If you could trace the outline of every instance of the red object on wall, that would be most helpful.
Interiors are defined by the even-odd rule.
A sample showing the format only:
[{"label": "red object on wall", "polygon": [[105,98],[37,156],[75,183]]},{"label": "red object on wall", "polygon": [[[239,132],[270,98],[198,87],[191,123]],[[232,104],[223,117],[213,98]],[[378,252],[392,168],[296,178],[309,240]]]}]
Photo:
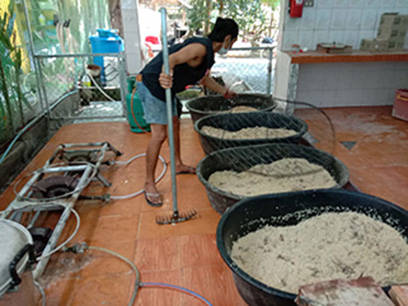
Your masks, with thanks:
[{"label": "red object on wall", "polygon": [[159,44],[159,38],[155,36],[146,36],[145,39],[146,42],[149,42],[153,44]]},{"label": "red object on wall", "polygon": [[304,4],[304,0],[290,0],[290,6],[289,13],[290,17],[294,18],[298,18],[302,17],[303,6]]},{"label": "red object on wall", "polygon": [[396,97],[394,103],[392,114],[395,117],[403,120],[408,121],[408,89],[400,89],[396,91]]}]

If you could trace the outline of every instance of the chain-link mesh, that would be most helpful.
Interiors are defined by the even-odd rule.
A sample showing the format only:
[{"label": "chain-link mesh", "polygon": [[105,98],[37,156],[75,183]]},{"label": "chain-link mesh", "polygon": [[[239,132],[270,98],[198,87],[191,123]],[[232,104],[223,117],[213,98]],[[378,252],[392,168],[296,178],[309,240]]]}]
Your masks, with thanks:
[{"label": "chain-link mesh", "polygon": [[26,124],[30,120],[41,112],[41,105],[38,93],[38,87],[36,81],[35,69],[27,54],[23,52],[21,58],[21,64],[17,64],[15,58],[10,58],[6,61],[2,61],[2,69],[5,76],[0,76],[1,82],[0,86],[1,90],[0,109],[0,143],[4,143],[15,135],[16,131]]},{"label": "chain-link mesh", "polygon": [[78,90],[80,102],[72,105],[68,109],[64,109],[51,113],[51,118],[59,120],[98,120],[123,118],[125,115],[125,78],[124,74],[125,64],[122,55],[118,55],[103,56],[103,69],[99,66],[93,64],[96,55],[82,55],[74,56],[70,55],[46,56],[38,56],[38,60],[40,67],[40,81],[44,93],[44,97],[48,110],[58,100],[63,96],[72,91]]},{"label": "chain-link mesh", "polygon": [[248,48],[246,49],[233,49],[229,51],[227,57],[216,55],[216,62],[211,70],[213,77],[221,79],[226,86],[239,93],[248,92],[253,92],[266,93],[270,94],[273,90],[273,70],[272,66],[274,62],[271,55],[269,59],[269,53],[274,51],[273,49],[267,48]]},{"label": "chain-link mesh", "polygon": [[[254,47],[252,48],[234,48],[229,51],[227,56],[221,56],[216,54],[215,59],[215,63],[211,69],[211,76],[219,83],[228,87],[238,93],[252,92],[270,94],[273,92],[273,75],[275,60],[275,52],[273,48],[269,47]],[[210,90],[205,89],[205,93],[209,95],[216,94]],[[157,50],[154,50],[154,55],[157,55],[161,51]]]},{"label": "chain-link mesh", "polygon": [[59,98],[66,93],[75,89],[85,64],[84,58],[75,58],[53,57],[39,57],[38,60],[40,71],[41,86],[43,86],[46,102],[48,103],[47,107],[48,107]]},{"label": "chain-link mesh", "polygon": [[[279,102],[295,104],[295,117],[271,111],[260,110],[251,112],[233,113],[233,108],[229,111],[204,117],[196,121],[195,128],[199,135],[202,148],[208,156],[201,161],[197,171],[200,179],[206,187],[212,205],[220,213],[240,199],[245,197],[268,193],[288,192],[320,188],[338,188],[344,186],[348,180],[348,172],[346,167],[331,154],[334,149],[335,134],[329,117],[321,110],[314,107],[310,104],[286,101]],[[312,146],[318,146],[328,151],[318,150]],[[243,99],[238,95],[237,100]]]}]

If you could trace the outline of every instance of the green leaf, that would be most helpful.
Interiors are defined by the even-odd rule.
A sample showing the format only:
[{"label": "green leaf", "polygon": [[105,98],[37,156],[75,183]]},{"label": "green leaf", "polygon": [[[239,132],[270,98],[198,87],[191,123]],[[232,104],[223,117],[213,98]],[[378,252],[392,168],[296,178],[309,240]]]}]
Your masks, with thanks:
[{"label": "green leaf", "polygon": [[11,43],[10,39],[7,35],[6,37],[6,33],[2,32],[0,34],[0,43],[2,43],[8,50],[12,50],[13,48],[12,44]]},{"label": "green leaf", "polygon": [[[8,36],[11,37],[11,36],[13,32],[15,19],[16,19],[16,14],[14,13],[14,9],[12,10],[9,9],[9,15],[10,17],[7,25],[7,29],[6,31]],[[11,4],[13,1],[10,2],[10,3]]]},{"label": "green leaf", "polygon": [[15,68],[19,71],[20,71],[22,64],[22,53],[20,48],[16,48],[14,54],[15,61],[14,59]]},{"label": "green leaf", "polygon": [[7,20],[7,12],[4,12],[3,17],[0,18],[0,30],[2,33],[5,32],[6,28],[5,27]]}]

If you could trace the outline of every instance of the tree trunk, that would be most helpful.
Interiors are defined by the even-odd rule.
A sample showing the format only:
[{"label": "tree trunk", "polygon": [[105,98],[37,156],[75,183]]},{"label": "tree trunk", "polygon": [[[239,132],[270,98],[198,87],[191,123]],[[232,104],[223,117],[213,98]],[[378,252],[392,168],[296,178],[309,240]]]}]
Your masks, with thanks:
[{"label": "tree trunk", "polygon": [[274,12],[272,11],[270,18],[270,23],[268,29],[268,37],[272,37],[272,29],[274,18]]},{"label": "tree trunk", "polygon": [[113,29],[118,29],[119,31],[119,35],[123,37],[124,33],[123,32],[123,26],[121,10],[121,0],[109,0],[109,10],[111,25]]},{"label": "tree trunk", "polygon": [[219,16],[223,16],[222,15],[224,8],[224,1],[222,0],[218,0],[219,4]]},{"label": "tree trunk", "polygon": [[206,13],[205,26],[204,31],[205,35],[208,35],[210,31],[210,17],[212,9],[212,0],[206,0]]}]

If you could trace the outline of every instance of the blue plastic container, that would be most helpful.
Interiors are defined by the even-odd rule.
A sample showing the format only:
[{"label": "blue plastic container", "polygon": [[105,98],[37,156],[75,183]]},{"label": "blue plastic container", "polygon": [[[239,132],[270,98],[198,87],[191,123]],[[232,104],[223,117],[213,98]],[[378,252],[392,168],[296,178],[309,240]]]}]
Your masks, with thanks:
[{"label": "blue plastic container", "polygon": [[97,34],[98,32],[99,37],[118,37],[118,30],[112,29],[97,29]]},{"label": "blue plastic container", "polygon": [[[124,46],[123,42],[121,38],[117,33],[117,31],[110,29],[97,29],[98,35],[93,35],[89,37],[92,49],[92,53],[96,54],[99,53],[119,53],[124,51]],[[102,56],[94,57],[94,64],[95,64],[101,67],[101,82],[104,83],[106,82],[106,79],[104,71],[104,59]]]}]

